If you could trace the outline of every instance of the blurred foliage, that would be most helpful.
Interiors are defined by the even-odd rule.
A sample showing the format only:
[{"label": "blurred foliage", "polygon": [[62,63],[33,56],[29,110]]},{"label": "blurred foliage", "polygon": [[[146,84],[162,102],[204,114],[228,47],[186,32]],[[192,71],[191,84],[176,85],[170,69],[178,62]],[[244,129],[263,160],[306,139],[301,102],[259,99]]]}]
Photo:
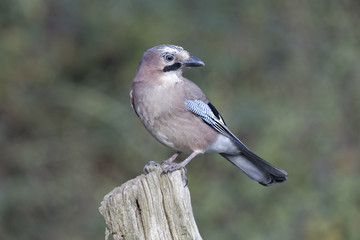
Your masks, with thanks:
[{"label": "blurred foliage", "polygon": [[195,216],[203,238],[208,240],[227,239],[360,239],[359,137],[360,123],[360,27],[360,2],[355,0],[283,1],[230,1],[183,1],[105,0],[101,1],[69,0],[1,0],[0,5],[0,239],[103,239],[105,223],[97,210],[103,196],[113,188],[141,173],[143,165],[150,160],[162,161],[171,155],[172,151],[158,144],[145,130],[129,105],[128,93],[141,56],[148,48],[165,43],[180,45],[205,62],[207,67],[188,70],[184,74],[199,85],[222,114],[229,126],[249,147],[269,161],[287,170],[290,176],[286,183],[267,189],[253,182],[218,155],[203,155],[189,164],[188,175]]}]

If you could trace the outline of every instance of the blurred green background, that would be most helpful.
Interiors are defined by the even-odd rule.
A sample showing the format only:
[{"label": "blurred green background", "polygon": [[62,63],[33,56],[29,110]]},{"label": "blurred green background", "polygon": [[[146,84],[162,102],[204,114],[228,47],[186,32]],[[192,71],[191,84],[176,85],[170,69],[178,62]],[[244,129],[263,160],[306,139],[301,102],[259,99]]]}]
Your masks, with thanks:
[{"label": "blurred green background", "polygon": [[128,95],[140,58],[148,48],[165,43],[180,45],[205,62],[206,67],[188,70],[183,74],[198,84],[224,117],[230,129],[255,152],[269,161],[288,171],[290,177],[286,183],[267,188],[253,182],[219,155],[206,155],[198,157],[188,165],[188,177],[195,217],[202,236],[207,240],[230,239],[360,239],[360,166],[359,162],[360,96],[360,2],[355,0],[283,1],[268,0],[258,1],[243,0],[239,1],[185,1],[105,0],[100,1],[70,0],[1,0],[0,5],[0,239],[103,239],[105,224],[98,208],[103,196],[117,186],[142,173],[143,166],[150,160],[161,161],[169,157],[173,152],[155,141],[146,131],[130,107]]}]

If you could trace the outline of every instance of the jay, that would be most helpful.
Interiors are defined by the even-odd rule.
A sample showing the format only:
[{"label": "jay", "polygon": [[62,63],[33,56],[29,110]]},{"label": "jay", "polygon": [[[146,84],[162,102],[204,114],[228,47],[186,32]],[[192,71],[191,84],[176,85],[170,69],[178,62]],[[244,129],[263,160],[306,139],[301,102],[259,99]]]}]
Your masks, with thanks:
[{"label": "jay", "polygon": [[[170,164],[162,172],[167,173],[182,168],[199,154],[215,152],[221,155],[242,171],[251,179],[265,186],[270,186],[285,181],[288,176],[287,172],[269,163],[251,151],[229,130],[220,114],[197,85],[191,81],[183,77],[182,73],[185,68],[205,66],[205,64],[199,59],[190,55],[189,52],[178,46],[170,45],[160,45],[147,50],[141,59],[130,93],[130,101],[135,112],[151,135],[162,144],[176,151],[176,153],[163,163]],[[180,163],[173,162],[182,152],[191,154],[185,160]]]}]

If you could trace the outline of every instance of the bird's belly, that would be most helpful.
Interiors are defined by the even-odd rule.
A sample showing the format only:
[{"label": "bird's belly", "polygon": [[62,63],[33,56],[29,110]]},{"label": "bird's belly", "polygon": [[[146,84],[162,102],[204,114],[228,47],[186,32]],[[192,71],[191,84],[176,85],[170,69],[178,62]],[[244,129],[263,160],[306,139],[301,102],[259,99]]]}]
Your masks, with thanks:
[{"label": "bird's belly", "polygon": [[164,115],[164,116],[152,119],[143,119],[143,122],[147,130],[161,143],[168,147],[178,151],[185,152],[192,152],[194,151],[204,153],[208,147],[210,145],[215,141],[217,133],[211,128],[203,122],[197,117],[190,113],[185,113],[182,115],[174,114]]},{"label": "bird's belly", "polygon": [[156,131],[153,133],[152,134],[159,142],[170,148],[174,149],[179,150],[177,145],[179,145],[175,143],[177,142],[172,141],[174,140],[170,138],[167,136],[168,135],[163,133],[162,129],[158,130],[160,131]]}]

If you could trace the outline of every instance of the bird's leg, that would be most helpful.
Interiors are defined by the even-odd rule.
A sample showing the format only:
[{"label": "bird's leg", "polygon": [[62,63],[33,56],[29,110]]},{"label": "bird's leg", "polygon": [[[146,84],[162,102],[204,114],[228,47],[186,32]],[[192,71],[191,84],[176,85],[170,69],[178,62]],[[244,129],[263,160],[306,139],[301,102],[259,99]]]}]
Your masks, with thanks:
[{"label": "bird's leg", "polygon": [[167,167],[162,171],[162,174],[165,174],[169,172],[172,172],[179,169],[184,168],[185,168],[185,172],[186,170],[185,166],[196,156],[200,153],[196,152],[193,152],[192,154],[183,161],[180,163],[174,163]]},{"label": "bird's leg", "polygon": [[172,164],[175,159],[182,153],[178,151],[168,159],[163,161],[162,163],[161,161],[161,165],[168,164]]},{"label": "bird's leg", "polygon": [[[173,163],[169,166],[164,169],[161,174],[162,175],[167,173],[172,172],[179,169],[184,168],[184,171],[182,171],[182,178],[185,185],[186,186],[188,182],[186,175],[187,171],[186,167],[185,166],[195,157],[199,154],[198,152],[194,152],[189,156],[186,159],[180,163]],[[170,161],[173,157],[174,158],[171,162],[181,153],[176,153],[169,159]]]}]

